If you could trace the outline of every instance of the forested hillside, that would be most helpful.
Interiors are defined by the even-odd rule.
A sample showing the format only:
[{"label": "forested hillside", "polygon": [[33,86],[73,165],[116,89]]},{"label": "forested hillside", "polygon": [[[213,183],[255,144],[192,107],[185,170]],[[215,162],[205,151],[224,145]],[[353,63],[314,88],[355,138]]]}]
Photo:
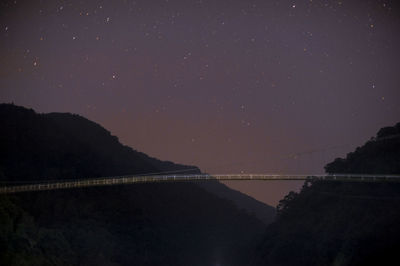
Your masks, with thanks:
[{"label": "forested hillside", "polygon": [[[264,223],[246,211],[238,209],[233,202],[206,191],[194,183],[162,183],[122,186],[25,193],[0,196],[0,265],[208,265],[212,264],[231,265],[242,265],[249,261],[256,240],[266,228]],[[25,108],[2,103],[0,110],[1,137],[0,142],[0,174],[2,182],[91,177],[116,175],[150,173],[175,170],[184,170],[188,173],[199,173],[196,167],[179,165],[154,159],[119,143],[118,139],[97,124],[77,115],[55,113],[51,114],[39,114]]]},{"label": "forested hillside", "polygon": [[[396,265],[400,263],[398,255],[400,234],[400,183],[378,183],[307,181],[300,193],[290,192],[279,204],[277,221],[268,227],[262,243],[258,246],[257,254],[251,265]],[[347,155],[346,159],[337,159],[326,166],[326,172],[333,173],[400,174],[400,123],[395,126],[383,128],[378,132],[377,136]]]}]

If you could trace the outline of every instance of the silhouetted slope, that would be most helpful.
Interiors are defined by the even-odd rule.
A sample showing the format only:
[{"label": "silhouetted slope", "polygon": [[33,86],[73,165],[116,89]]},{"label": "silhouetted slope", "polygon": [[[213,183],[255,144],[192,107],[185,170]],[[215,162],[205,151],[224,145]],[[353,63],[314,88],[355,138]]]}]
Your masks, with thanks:
[{"label": "silhouetted slope", "polygon": [[[291,192],[278,205],[278,219],[268,227],[264,239],[259,247],[252,265],[398,265],[400,261],[397,253],[400,248],[400,183],[360,183],[315,181],[317,182],[306,182],[300,193]],[[346,159],[338,159],[326,166],[326,170],[331,173],[364,173],[399,174],[398,170],[400,165],[399,124],[394,127],[386,128],[379,131],[377,138],[368,142],[354,152],[347,155]]]},{"label": "silhouetted slope", "polygon": [[3,179],[6,177],[10,179],[16,178],[25,180],[36,179],[73,178],[146,173],[163,171],[191,169],[186,173],[200,173],[196,167],[180,165],[158,160],[136,151],[127,146],[120,144],[117,137],[113,136],[106,130],[97,124],[77,115],[56,113],[46,114],[37,114],[32,110],[8,104],[0,104],[0,122],[2,126],[0,158],[0,167],[3,173]]},{"label": "silhouetted slope", "polygon": [[[138,173],[142,172],[146,173],[146,169],[153,168],[157,171],[166,171],[183,170],[187,169],[187,171],[179,173],[200,173],[200,170],[194,166],[188,166],[175,164],[171,162],[158,160],[150,157],[145,154],[133,150],[127,146],[123,146],[123,154],[121,151],[121,145],[116,137],[97,124],[77,115],[58,113],[51,113],[44,115],[48,118],[62,130],[77,139],[82,143],[89,146],[93,149],[96,155],[100,155],[106,158],[105,160],[109,163],[110,161],[118,165],[118,169],[128,169],[124,172],[128,174],[133,172]],[[252,213],[262,221],[267,224],[272,222],[275,217],[275,208],[258,201],[238,191],[231,189],[217,181],[213,182],[197,182],[198,185],[210,192],[222,198],[228,199],[235,203],[240,208]],[[133,169],[130,168],[137,162],[141,162]],[[118,154],[111,157],[110,154]],[[139,168],[144,165],[146,166],[142,169]],[[115,173],[114,169],[110,170]],[[104,143],[102,146],[100,143]]]},{"label": "silhouetted slope", "polygon": [[[0,146],[5,148],[0,150],[0,179],[35,180],[81,178],[117,175],[151,173],[179,170],[187,170],[179,173],[201,173],[197,167],[176,164],[167,161],[163,161],[150,157],[127,146],[122,145],[115,136],[99,125],[81,116],[65,113],[37,114],[32,110],[9,104],[0,104],[0,120],[3,130],[0,141]],[[274,208],[253,199],[237,191],[230,189],[224,185],[216,182],[217,184],[203,186],[211,192],[216,194],[220,197],[231,200],[239,207],[247,210],[255,215],[265,223],[271,222],[275,216]]]},{"label": "silhouetted slope", "polygon": [[276,214],[276,210],[275,208],[258,201],[238,191],[229,188],[225,185],[219,182],[215,181],[216,182],[202,182],[198,183],[201,187],[214,194],[220,197],[228,199],[235,203],[236,206],[249,212],[253,214],[266,224],[270,224],[275,218]]},{"label": "silhouetted slope", "polygon": [[[148,184],[39,192],[0,196],[0,265],[207,265],[219,263],[223,265],[243,265],[249,260],[255,240],[265,228],[261,221],[239,209],[232,203],[208,192],[193,183]],[[68,114],[37,114],[33,111],[12,105],[2,104],[0,108],[0,121],[2,133],[0,140],[0,175],[2,180],[27,180],[90,177],[112,175],[135,174],[183,169],[193,172],[200,172],[195,168],[157,160],[120,144],[117,138],[97,124],[79,116]]]},{"label": "silhouetted slope", "polygon": [[339,158],[335,159],[332,163],[327,164],[325,168],[326,172],[331,173],[354,173],[383,174],[400,174],[400,123],[398,123],[393,127],[386,127],[379,130],[376,137],[372,139],[362,146],[357,148],[354,152],[350,152],[345,159]]},{"label": "silhouetted slope", "polygon": [[[262,223],[235,208],[232,204],[204,191],[196,185],[182,183],[166,184],[141,184],[133,186],[122,186],[53,191],[38,193],[24,193],[11,198],[11,202],[24,212],[25,220],[13,210],[9,219],[13,226],[4,233],[0,233],[0,244],[8,248],[11,242],[15,247],[9,253],[24,253],[28,262],[30,255],[35,255],[42,260],[51,262],[55,256],[64,264],[87,265],[211,265],[218,262],[224,265],[242,265],[248,260],[258,234],[265,229]],[[47,236],[23,233],[28,222],[31,231],[49,232]],[[0,262],[4,262],[3,258],[0,253]],[[16,242],[11,239],[23,238]],[[13,234],[21,231],[19,235]],[[4,197],[0,197],[4,201]]]}]

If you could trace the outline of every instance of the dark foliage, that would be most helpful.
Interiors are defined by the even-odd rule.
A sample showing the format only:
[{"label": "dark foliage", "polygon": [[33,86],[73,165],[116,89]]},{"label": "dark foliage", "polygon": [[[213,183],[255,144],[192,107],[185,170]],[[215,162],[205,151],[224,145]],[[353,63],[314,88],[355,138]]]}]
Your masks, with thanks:
[{"label": "dark foliage", "polygon": [[[3,129],[0,138],[0,181],[10,180],[27,181],[32,180],[67,179],[122,175],[129,174],[154,173],[163,171],[186,170],[185,173],[201,173],[197,167],[181,165],[152,158],[127,146],[122,145],[115,136],[99,125],[81,116],[63,113],[37,114],[32,110],[9,104],[0,104],[0,123]],[[275,216],[274,208],[257,201],[239,192],[232,190],[217,181],[212,184],[201,185],[211,192],[221,197],[231,200],[239,207],[247,210],[255,215],[265,223],[271,222]]]},{"label": "dark foliage", "polygon": [[[232,203],[206,191],[194,183],[161,183],[51,191],[0,196],[0,265],[210,265],[218,263],[222,265],[242,265],[249,260],[254,241],[265,228],[260,220],[239,209]],[[157,160],[120,144],[117,138],[100,126],[77,115],[65,114],[39,114],[21,107],[3,104],[0,108],[1,137],[0,142],[0,177],[2,181],[27,181],[41,179],[60,179],[146,173],[182,169],[192,172],[200,172],[192,166],[185,166]]]},{"label": "dark foliage", "polygon": [[171,162],[161,161],[134,150],[127,146],[120,144],[117,137],[113,136],[106,130],[97,124],[77,115],[61,113],[39,114],[25,108],[7,104],[0,104],[0,121],[2,128],[0,143],[0,166],[2,179],[17,180],[58,179],[83,178],[114,175],[135,174],[182,169],[188,169],[187,173],[199,173],[199,170],[192,166],[177,165]]},{"label": "dark foliage", "polygon": [[345,159],[339,158],[335,159],[333,162],[326,165],[325,169],[327,173],[353,173],[378,174],[382,173],[387,174],[400,174],[400,123],[398,123],[393,127],[387,127],[380,129],[375,139],[373,138],[361,147],[358,147],[355,151],[348,154]]},{"label": "dark foliage", "polygon": [[[264,239],[258,247],[253,265],[396,265],[400,264],[400,260],[397,254],[400,247],[400,183],[378,183],[306,181],[300,193],[290,192],[280,203],[277,208],[279,219],[268,227]],[[363,173],[400,174],[399,168],[400,164],[400,123],[395,126],[381,129],[375,138],[353,152],[348,154],[346,159],[337,159],[325,167],[329,173]]]}]

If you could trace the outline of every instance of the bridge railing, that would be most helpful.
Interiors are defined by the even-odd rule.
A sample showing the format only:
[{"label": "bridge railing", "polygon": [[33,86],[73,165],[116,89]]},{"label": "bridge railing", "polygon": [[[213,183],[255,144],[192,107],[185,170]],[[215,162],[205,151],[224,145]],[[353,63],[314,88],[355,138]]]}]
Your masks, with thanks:
[{"label": "bridge railing", "polygon": [[41,181],[36,184],[32,181],[28,184],[10,185],[9,184],[0,186],[0,193],[4,194],[21,192],[49,190],[98,186],[115,185],[141,183],[170,182],[191,181],[208,181],[212,180],[220,181],[261,180],[265,181],[284,180],[300,181],[305,180],[341,181],[356,182],[400,182],[400,175],[377,175],[355,174],[339,174],[317,175],[290,175],[268,174],[219,174],[213,175],[205,174],[181,175],[149,175],[140,176],[132,175],[109,177],[82,179],[53,181],[45,182]]}]

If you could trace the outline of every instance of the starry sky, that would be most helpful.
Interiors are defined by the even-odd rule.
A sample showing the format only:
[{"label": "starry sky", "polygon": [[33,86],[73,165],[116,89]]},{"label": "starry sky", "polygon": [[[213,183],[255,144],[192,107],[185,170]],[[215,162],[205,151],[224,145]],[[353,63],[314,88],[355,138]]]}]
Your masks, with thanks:
[{"label": "starry sky", "polygon": [[[68,112],[80,114],[103,125],[125,144],[159,159],[194,165],[209,173],[265,173],[300,174],[323,173],[323,166],[337,157],[343,156],[375,135],[379,128],[400,122],[400,18],[399,5],[396,1],[368,0],[338,1],[196,0],[54,1],[56,0],[0,1],[0,102],[10,102],[32,108],[39,112]],[[301,184],[294,182],[261,182],[229,182],[228,185],[274,206],[289,190],[298,188]]]}]

